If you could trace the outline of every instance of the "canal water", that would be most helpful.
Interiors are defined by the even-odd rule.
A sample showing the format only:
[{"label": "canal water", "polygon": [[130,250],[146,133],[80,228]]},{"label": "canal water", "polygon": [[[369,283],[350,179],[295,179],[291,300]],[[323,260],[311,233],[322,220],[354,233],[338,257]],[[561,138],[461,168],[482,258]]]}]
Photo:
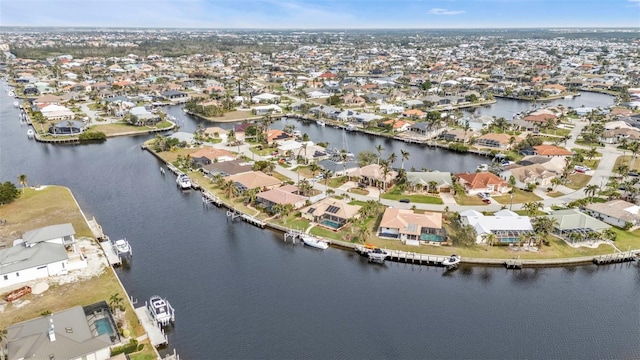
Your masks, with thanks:
[{"label": "canal water", "polygon": [[[184,359],[308,358],[313,359],[519,358],[541,359],[556,358],[571,359],[640,358],[640,269],[635,263],[600,267],[590,266],[513,271],[500,268],[464,267],[449,273],[440,268],[391,263],[373,266],[354,253],[332,249],[321,251],[283,242],[282,234],[239,223],[230,223],[222,209],[203,207],[198,192],[179,192],[171,175],[161,176],[157,159],[139,148],[145,137],[113,138],[102,144],[75,146],[51,146],[27,140],[26,127],[19,124],[16,110],[0,86],[0,181],[16,181],[19,174],[27,174],[31,184],[57,184],[70,187],[88,216],[95,216],[111,238],[127,237],[134,250],[132,264],[117,271],[126,288],[141,304],[155,293],[168,298],[176,310],[176,325],[169,333],[170,349],[175,348]],[[186,118],[184,128],[191,132],[198,125]]]}]

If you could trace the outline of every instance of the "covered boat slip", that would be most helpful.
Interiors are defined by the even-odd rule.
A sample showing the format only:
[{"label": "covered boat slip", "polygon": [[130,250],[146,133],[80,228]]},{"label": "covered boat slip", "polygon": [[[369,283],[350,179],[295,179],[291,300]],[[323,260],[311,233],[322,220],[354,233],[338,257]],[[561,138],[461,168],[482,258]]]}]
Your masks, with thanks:
[{"label": "covered boat slip", "polygon": [[155,347],[163,346],[168,344],[168,339],[163,330],[157,323],[149,311],[146,306],[142,306],[135,309],[136,314],[146,332],[151,344]]}]

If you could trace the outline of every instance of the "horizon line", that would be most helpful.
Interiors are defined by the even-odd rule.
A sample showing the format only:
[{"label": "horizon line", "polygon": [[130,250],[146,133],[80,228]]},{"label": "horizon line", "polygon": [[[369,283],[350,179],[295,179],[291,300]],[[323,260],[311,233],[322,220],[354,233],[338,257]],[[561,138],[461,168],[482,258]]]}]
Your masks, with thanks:
[{"label": "horizon line", "polygon": [[293,27],[289,28],[267,27],[257,27],[253,28],[247,27],[172,27],[150,26],[114,26],[106,25],[102,26],[84,25],[0,25],[0,29],[9,28],[67,28],[100,29],[161,29],[184,30],[494,30],[525,29],[547,30],[550,29],[619,29],[638,30],[640,34],[640,26],[543,26],[503,27],[357,27],[349,28],[341,27],[315,28]]}]

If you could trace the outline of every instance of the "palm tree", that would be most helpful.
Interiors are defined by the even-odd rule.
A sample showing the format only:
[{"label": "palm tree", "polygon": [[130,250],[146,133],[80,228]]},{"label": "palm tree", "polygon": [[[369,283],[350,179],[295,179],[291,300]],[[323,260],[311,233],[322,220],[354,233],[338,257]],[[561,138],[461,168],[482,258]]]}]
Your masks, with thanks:
[{"label": "palm tree", "polygon": [[634,165],[637,155],[640,150],[640,141],[636,140],[627,146],[627,149],[631,151],[632,158],[631,159],[629,167],[632,171],[634,169]]},{"label": "palm tree", "polygon": [[589,201],[592,202],[594,197],[596,193],[600,189],[598,185],[594,184],[593,184],[585,187],[583,191],[584,191],[585,195],[589,197]]},{"label": "palm tree", "polygon": [[377,164],[381,163],[380,162],[380,159],[382,152],[384,149],[384,147],[380,144],[375,147],[375,148],[378,154]]},{"label": "palm tree", "polygon": [[486,251],[488,251],[488,247],[493,245],[498,238],[496,234],[492,233],[488,233],[483,236],[487,246],[486,249]]},{"label": "palm tree", "polygon": [[523,203],[523,207],[529,216],[533,216],[537,211],[543,207],[542,203],[538,201],[534,202],[528,202],[524,204]]},{"label": "palm tree", "polygon": [[437,189],[437,182],[434,180],[432,180],[428,182],[428,184],[429,192],[436,193]]},{"label": "palm tree", "polygon": [[111,309],[111,311],[115,311],[117,309],[122,309],[124,304],[124,300],[119,293],[115,293],[110,296],[109,301],[109,305]]},{"label": "palm tree", "polygon": [[371,229],[366,223],[364,220],[360,220],[357,225],[358,231],[358,237],[361,243],[365,243],[369,238],[371,235]]},{"label": "palm tree", "polygon": [[232,180],[226,180],[228,181],[224,181],[222,188],[223,191],[227,198],[231,199],[235,197],[238,193],[239,189],[236,186],[234,181]]},{"label": "palm tree", "polygon": [[555,191],[558,185],[560,185],[562,182],[559,178],[555,178],[555,177],[551,179],[551,183],[553,186],[553,190]]},{"label": "palm tree", "polygon": [[558,224],[557,219],[545,216],[540,216],[542,217],[537,217],[532,220],[532,225],[535,232],[540,235],[541,240],[546,239],[549,234],[552,233]]},{"label": "palm tree", "polygon": [[400,150],[401,154],[401,160],[402,158],[401,168],[404,169],[404,162],[409,159],[410,153],[407,151],[403,149]]},{"label": "palm tree", "polygon": [[397,161],[397,156],[394,151],[389,155],[388,160],[390,168],[391,166],[392,168],[395,161]]},{"label": "palm tree", "polygon": [[325,180],[325,192],[327,188],[328,190],[328,181],[332,174],[332,172],[328,169],[323,169],[321,172]]},{"label": "palm tree", "polygon": [[23,174],[20,174],[18,177],[18,181],[22,187],[22,192],[24,193],[25,188],[28,184],[28,180],[27,175]]}]

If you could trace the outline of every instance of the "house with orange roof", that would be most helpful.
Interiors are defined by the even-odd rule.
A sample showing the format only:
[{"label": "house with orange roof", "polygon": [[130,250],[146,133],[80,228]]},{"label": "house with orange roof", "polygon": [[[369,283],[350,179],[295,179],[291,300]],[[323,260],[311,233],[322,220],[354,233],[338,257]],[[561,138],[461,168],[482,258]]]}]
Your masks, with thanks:
[{"label": "house with orange roof", "polygon": [[297,186],[293,185],[285,185],[280,187],[258,193],[256,197],[256,202],[258,206],[267,210],[267,211],[271,211],[274,205],[286,205],[291,204],[295,210],[304,206],[308,198],[298,194],[299,190]]},{"label": "house with orange roof", "polygon": [[410,126],[414,124],[415,123],[399,119],[388,119],[390,120],[383,121],[382,124],[387,125],[391,125],[392,130],[395,132],[403,132],[408,130]]},{"label": "house with orange roof", "polygon": [[253,171],[249,172],[241,173],[225,177],[226,180],[232,180],[241,193],[249,189],[261,189],[264,191],[271,189],[281,186],[282,182],[278,179],[272,176],[270,176],[260,171]]},{"label": "house with orange roof", "polygon": [[409,110],[405,110],[402,114],[403,116],[416,119],[421,119],[426,117],[426,113],[418,109],[407,109]]},{"label": "house with orange roof", "polygon": [[425,242],[441,242],[446,240],[446,233],[442,225],[442,214],[440,213],[427,211],[421,214],[417,214],[413,210],[394,208],[387,208],[384,213],[377,231],[377,236],[385,238],[399,240],[408,245],[419,245],[420,241]]},{"label": "house with orange roof", "polygon": [[538,114],[532,114],[524,117],[523,120],[532,123],[536,123],[538,124],[545,123],[550,120],[556,121],[557,117],[555,115],[547,113],[540,113]]},{"label": "house with orange roof", "polygon": [[223,149],[219,149],[212,147],[208,146],[200,149],[190,155],[193,162],[197,167],[199,167],[210,164],[214,162],[219,162],[230,161],[236,159],[236,155],[228,151]]},{"label": "house with orange roof", "polygon": [[475,195],[482,192],[495,193],[506,193],[510,190],[510,186],[506,181],[494,174],[489,172],[480,172],[476,173],[467,173],[455,174],[454,176],[460,184],[464,186],[466,193]]},{"label": "house with orange roof", "polygon": [[268,144],[272,144],[281,141],[294,139],[295,138],[291,135],[281,130],[277,129],[269,129],[267,133],[267,140]]},{"label": "house with orange roof", "polygon": [[564,148],[552,145],[540,145],[538,146],[533,146],[534,152],[535,155],[546,156],[550,157],[553,156],[572,156],[574,153]]}]

